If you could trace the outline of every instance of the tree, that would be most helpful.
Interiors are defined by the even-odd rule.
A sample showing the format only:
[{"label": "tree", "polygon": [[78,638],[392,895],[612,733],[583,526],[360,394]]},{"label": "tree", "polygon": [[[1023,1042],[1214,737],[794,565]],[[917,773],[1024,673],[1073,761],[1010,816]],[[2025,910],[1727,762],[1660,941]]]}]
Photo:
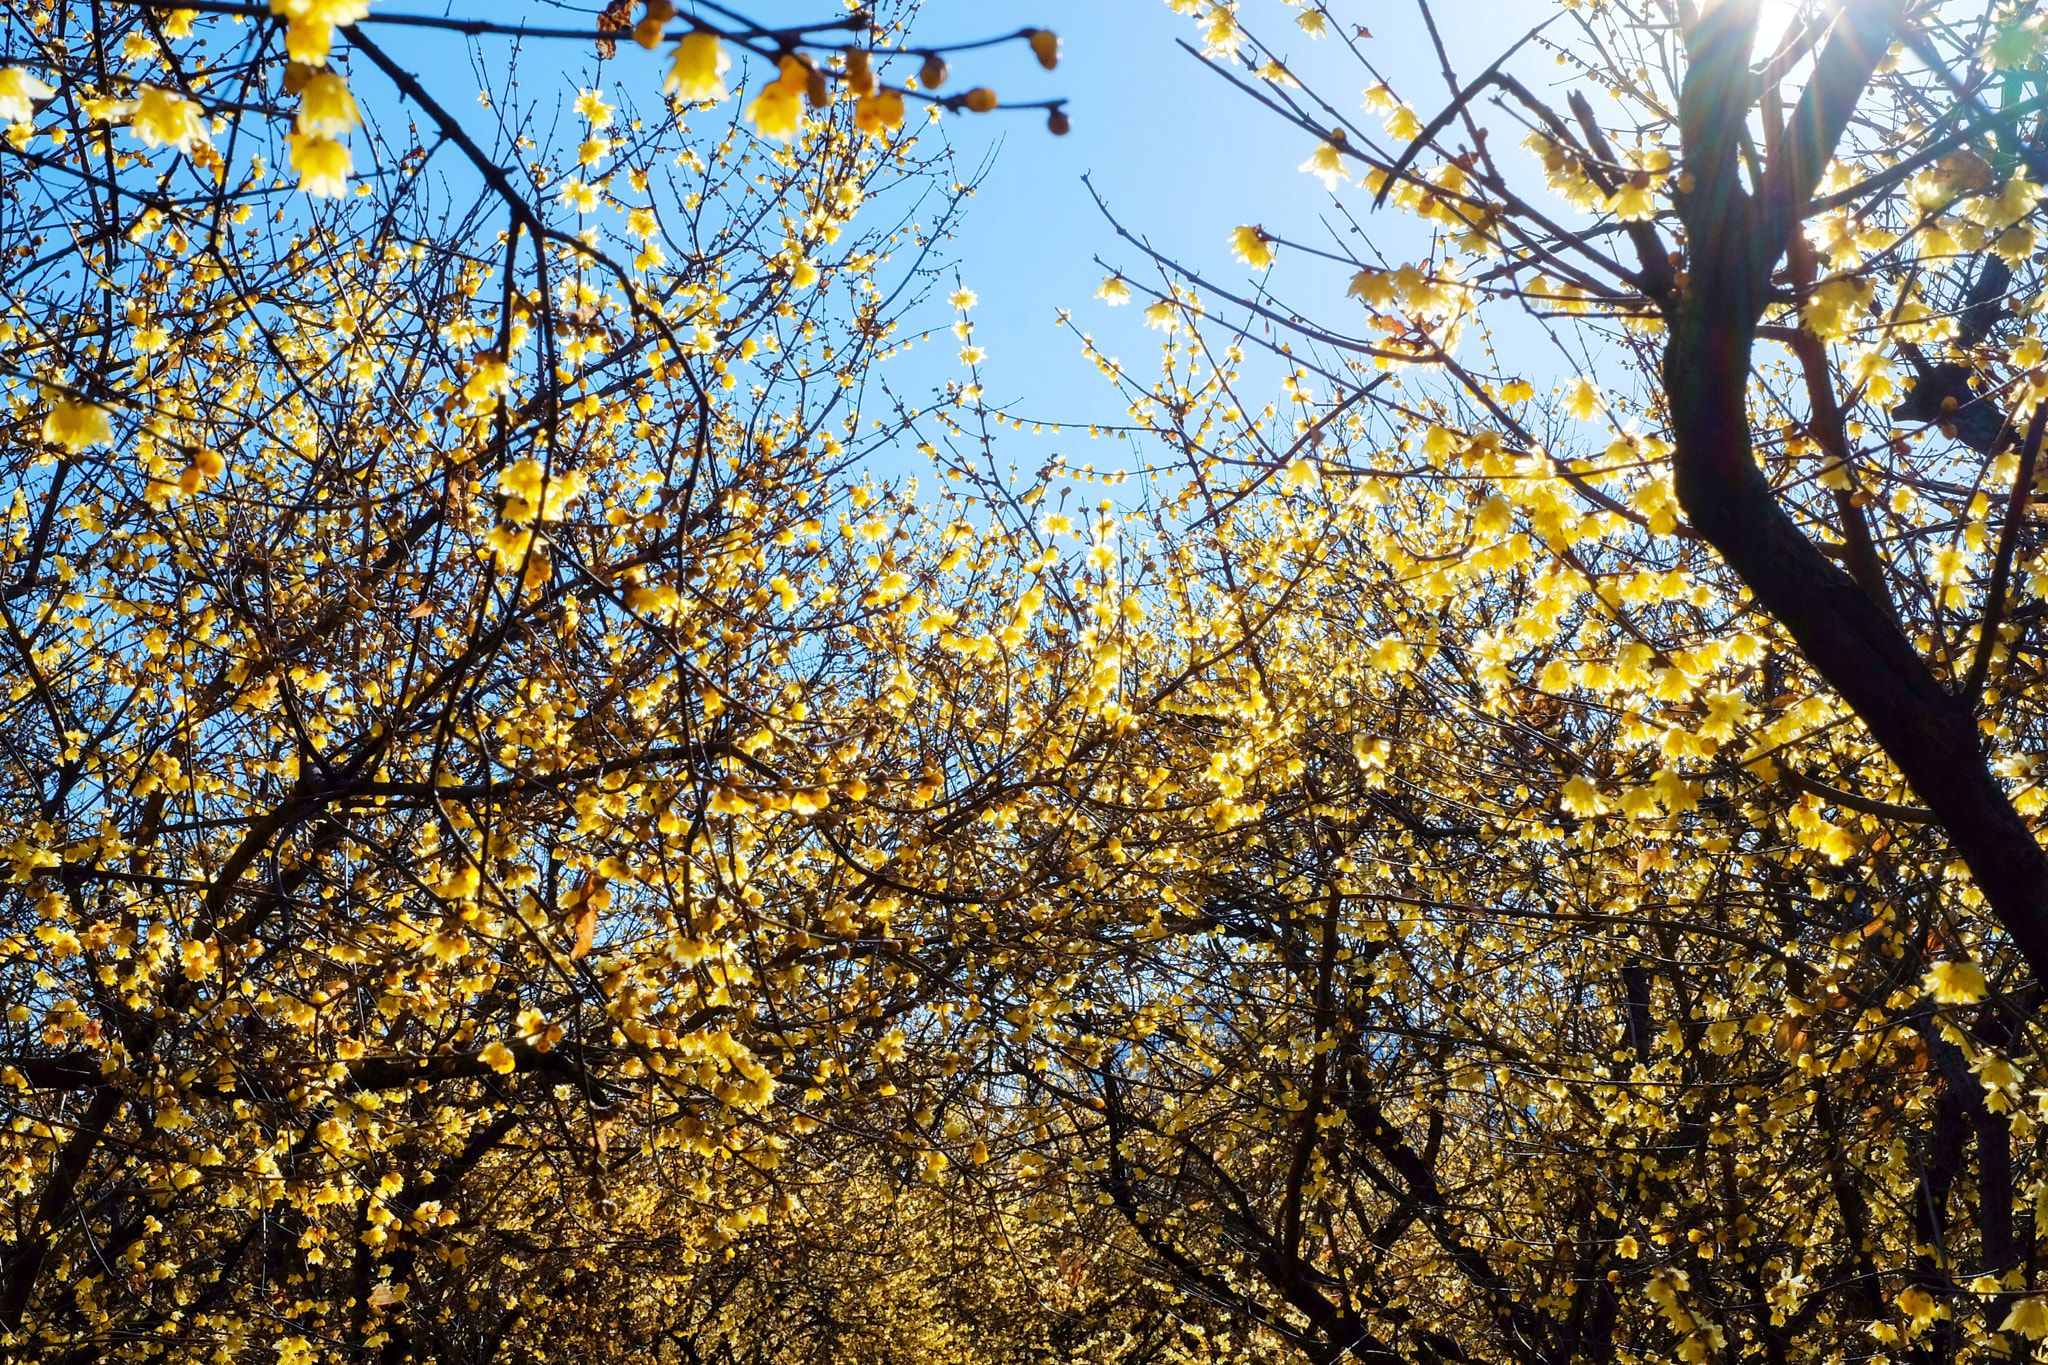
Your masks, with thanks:
[{"label": "tree", "polygon": [[[906,103],[986,111],[986,89],[939,96],[943,55],[904,48],[907,8],[790,29],[669,22],[671,5],[610,6],[598,28],[547,30],[369,14],[363,3],[11,5],[0,93],[6,144],[7,526],[0,592],[7,884],[0,911],[7,1214],[0,1238],[0,1327],[9,1359],[465,1360],[713,1353],[733,1274],[796,1255],[805,1205],[863,1220],[879,1196],[857,1147],[825,1124],[800,1077],[874,1073],[868,1047],[923,997],[892,965],[883,872],[857,870],[944,756],[903,717],[926,672],[919,629],[932,602],[1004,572],[1003,553],[861,470],[917,420],[875,373],[931,291],[960,196],[943,149],[904,130]],[[581,88],[528,98],[501,57],[479,116],[419,72],[398,35],[572,42]],[[674,31],[662,68],[637,66],[627,37],[652,48]],[[808,1350],[766,1332],[737,1356]],[[1053,65],[1050,33],[1015,34]]]},{"label": "tree", "polygon": [[[2030,9],[1938,5],[1799,7],[1761,47],[1759,5],[1570,4],[1475,78],[1445,70],[1436,98],[1390,88],[1366,25],[1325,7],[1193,5],[1209,66],[1310,138],[1306,165],[1338,191],[1326,240],[1247,223],[1229,241],[1257,278],[1243,287],[1149,252],[1156,284],[1126,266],[1104,283],[1111,303],[1141,292],[1169,341],[1158,379],[1102,361],[1177,464],[1182,554],[1213,548],[1184,638],[1233,636],[1183,744],[1212,759],[1197,790],[1233,805],[1205,849],[1144,868],[1183,908],[1144,943],[1081,929],[1044,953],[1049,973],[1126,985],[1120,1008],[1091,991],[1066,1011],[1087,1021],[1045,1042],[1043,1094],[1085,1152],[1069,1172],[1126,1211],[1132,1255],[1317,1359],[1964,1358],[2011,1355],[2047,1334],[2033,1221],[2046,1169],[2027,1100],[2039,1086],[2038,605],[2035,228],[2041,44]],[[1385,130],[1356,120],[1321,59],[1291,60],[1279,24],[1355,58]],[[1347,273],[1353,319],[1288,298],[1321,258]],[[1553,54],[1570,75],[1561,96],[1516,73],[1514,54]],[[1284,403],[1249,400],[1255,350],[1279,358]],[[1533,352],[1549,343],[1563,376],[1545,381]],[[1365,217],[1390,204],[1412,228]]]}]

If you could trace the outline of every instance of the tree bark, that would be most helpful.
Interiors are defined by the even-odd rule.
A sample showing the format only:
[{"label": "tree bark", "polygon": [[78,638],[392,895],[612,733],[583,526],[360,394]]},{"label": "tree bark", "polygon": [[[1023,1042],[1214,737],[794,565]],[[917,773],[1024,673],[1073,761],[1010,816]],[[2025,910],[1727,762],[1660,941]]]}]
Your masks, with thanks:
[{"label": "tree bark", "polygon": [[1813,667],[1849,704],[1936,818],[2037,979],[2048,979],[2048,858],[1990,768],[1969,706],[1950,694],[1881,605],[1809,540],[1780,504],[1754,457],[1746,400],[1755,332],[1767,300],[1770,277],[1901,15],[1898,0],[1863,0],[1845,5],[1765,179],[1753,195],[1741,184],[1738,137],[1753,94],[1748,62],[1758,20],[1758,0],[1725,0],[1706,9],[1688,37],[1690,63],[1679,108],[1684,155],[1679,210],[1687,230],[1690,279],[1671,309],[1664,375],[1674,441],[1676,493],[1693,527],[1715,547],[1766,610],[1783,623]]}]

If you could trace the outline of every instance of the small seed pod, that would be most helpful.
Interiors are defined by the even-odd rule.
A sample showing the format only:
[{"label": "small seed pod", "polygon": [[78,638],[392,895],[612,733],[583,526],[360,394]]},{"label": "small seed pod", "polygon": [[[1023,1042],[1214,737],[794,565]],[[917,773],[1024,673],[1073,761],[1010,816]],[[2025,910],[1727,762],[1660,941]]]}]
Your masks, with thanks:
[{"label": "small seed pod", "polygon": [[1044,29],[1031,29],[1028,34],[1028,41],[1033,52],[1040,65],[1047,70],[1053,70],[1057,65],[1060,53],[1059,39],[1052,31]]},{"label": "small seed pod", "polygon": [[1056,136],[1065,136],[1070,130],[1071,124],[1068,116],[1062,109],[1055,109],[1050,112],[1047,122],[1047,128],[1050,133]]},{"label": "small seed pod", "polygon": [[967,92],[964,98],[965,106],[974,112],[985,113],[994,110],[998,104],[997,94],[989,87],[976,87]]},{"label": "small seed pod", "polygon": [[918,73],[918,83],[920,88],[928,90],[935,89],[944,84],[949,74],[948,65],[939,54],[928,54]]}]

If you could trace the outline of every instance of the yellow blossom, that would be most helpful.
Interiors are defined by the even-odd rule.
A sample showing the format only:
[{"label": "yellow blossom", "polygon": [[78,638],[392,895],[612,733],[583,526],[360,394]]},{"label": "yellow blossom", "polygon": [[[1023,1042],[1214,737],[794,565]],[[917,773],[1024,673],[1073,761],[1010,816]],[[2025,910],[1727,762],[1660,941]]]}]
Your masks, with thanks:
[{"label": "yellow blossom", "polygon": [[904,118],[905,107],[902,93],[894,88],[880,87],[870,94],[859,97],[855,107],[855,124],[858,129],[872,136],[878,136],[887,131],[901,126]]},{"label": "yellow blossom", "polygon": [[747,106],[745,114],[761,137],[784,141],[792,140],[802,128],[805,94],[809,80],[809,69],[799,58],[784,55],[779,64],[781,74],[764,88]]},{"label": "yellow blossom", "polygon": [[294,61],[311,66],[325,66],[331,48],[333,28],[358,23],[369,14],[369,0],[270,0],[270,13],[289,19],[287,38],[287,54]]},{"label": "yellow blossom", "polygon": [[1315,175],[1323,181],[1325,188],[1334,191],[1338,185],[1349,178],[1341,151],[1335,143],[1326,140],[1320,143],[1308,159],[1298,168]]},{"label": "yellow blossom", "polygon": [[2039,1340],[2048,1335],[2048,1298],[2033,1296],[2021,1300],[2013,1306],[2001,1325],[2000,1331],[2020,1333],[2031,1340]]},{"label": "yellow blossom", "polygon": [[53,97],[55,93],[53,88],[20,67],[0,68],[0,118],[10,123],[23,123],[32,118],[35,104]]},{"label": "yellow blossom", "polygon": [[332,138],[345,134],[361,123],[360,115],[346,81],[339,73],[323,72],[312,77],[302,90],[297,126],[301,132]]},{"label": "yellow blossom", "polygon": [[270,0],[269,9],[271,14],[294,20],[308,20],[339,26],[356,23],[369,15],[371,0]]},{"label": "yellow blossom", "polygon": [[725,100],[729,93],[723,78],[731,63],[716,34],[699,30],[685,35],[677,41],[663,89],[685,102]]},{"label": "yellow blossom", "polygon": [[1921,988],[1937,1002],[1944,1004],[1969,1004],[1984,999],[1988,989],[1986,980],[1981,970],[1973,962],[1937,962],[1924,978]]},{"label": "yellow blossom", "polygon": [[312,197],[339,197],[347,192],[352,160],[349,150],[344,144],[318,134],[293,132],[290,136],[291,162],[300,175],[299,188]]},{"label": "yellow blossom", "polygon": [[131,128],[138,140],[151,147],[170,145],[185,150],[208,139],[201,109],[197,104],[157,87],[144,85],[141,89],[132,117]]},{"label": "yellow blossom", "polygon": [[318,67],[326,65],[332,48],[333,26],[327,23],[308,19],[294,19],[289,24],[286,37],[287,56],[293,61],[308,66]]},{"label": "yellow blossom", "polygon": [[45,440],[75,451],[94,445],[109,443],[113,438],[108,414],[97,405],[80,400],[62,399],[57,402],[46,417],[42,433]]},{"label": "yellow blossom", "polygon": [[1604,811],[1605,805],[1596,786],[1585,777],[1573,777],[1564,783],[1560,793],[1563,805],[1572,814],[1584,817],[1594,816]]},{"label": "yellow blossom", "polygon": [[1272,241],[1260,226],[1239,226],[1231,235],[1232,252],[1239,259],[1257,269],[1262,269],[1272,265],[1275,253]]},{"label": "yellow blossom", "polygon": [[594,130],[608,127],[612,120],[613,108],[604,99],[600,91],[593,89],[582,89],[574,105],[575,110],[588,121]]}]

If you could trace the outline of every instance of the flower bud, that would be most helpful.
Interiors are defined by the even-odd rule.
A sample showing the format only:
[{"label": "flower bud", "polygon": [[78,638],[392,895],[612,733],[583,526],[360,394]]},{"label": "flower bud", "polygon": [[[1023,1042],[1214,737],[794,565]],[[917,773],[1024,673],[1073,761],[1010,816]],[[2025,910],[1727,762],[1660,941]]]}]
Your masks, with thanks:
[{"label": "flower bud", "polygon": [[640,20],[633,30],[633,40],[645,49],[652,50],[658,46],[663,35],[664,21],[650,15]]},{"label": "flower bud", "polygon": [[806,80],[806,97],[810,106],[815,109],[827,108],[833,101],[828,79],[822,69],[812,65],[809,69]]},{"label": "flower bud", "polygon": [[876,90],[876,81],[872,70],[870,54],[866,50],[856,49],[846,55],[846,83],[851,93],[860,98],[870,95]]},{"label": "flower bud", "polygon": [[1070,130],[1071,125],[1068,115],[1061,109],[1056,108],[1050,112],[1047,122],[1047,130],[1055,136],[1065,136]]},{"label": "flower bud", "polygon": [[947,80],[949,73],[948,65],[942,57],[935,53],[928,55],[920,69],[917,78],[920,88],[929,90],[937,88]]},{"label": "flower bud", "polygon": [[978,113],[985,113],[994,110],[998,104],[996,93],[988,87],[976,87],[965,94],[964,101],[967,108]]},{"label": "flower bud", "polygon": [[1027,39],[1033,52],[1041,66],[1047,70],[1053,70],[1058,64],[1060,48],[1059,39],[1052,31],[1044,29],[1033,29],[1028,32]]}]

